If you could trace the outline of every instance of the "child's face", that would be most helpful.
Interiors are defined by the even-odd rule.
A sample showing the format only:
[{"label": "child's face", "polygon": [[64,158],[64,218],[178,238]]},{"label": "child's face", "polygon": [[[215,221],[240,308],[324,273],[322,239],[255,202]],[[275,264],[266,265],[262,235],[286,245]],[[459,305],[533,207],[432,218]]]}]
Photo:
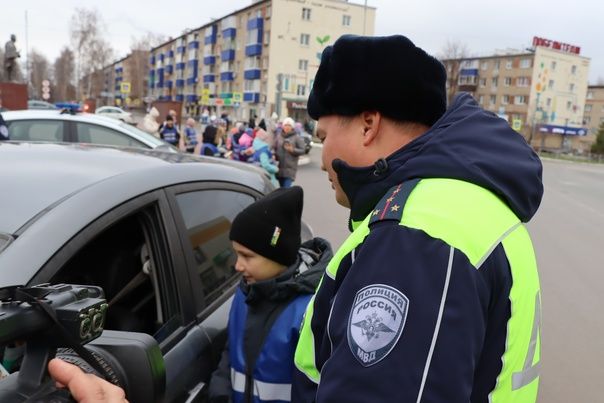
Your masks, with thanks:
[{"label": "child's face", "polygon": [[235,269],[242,274],[246,283],[251,284],[260,281],[271,279],[279,275],[283,272],[284,266],[260,255],[240,244],[234,241],[232,241],[233,248],[237,255],[237,260],[235,265]]}]

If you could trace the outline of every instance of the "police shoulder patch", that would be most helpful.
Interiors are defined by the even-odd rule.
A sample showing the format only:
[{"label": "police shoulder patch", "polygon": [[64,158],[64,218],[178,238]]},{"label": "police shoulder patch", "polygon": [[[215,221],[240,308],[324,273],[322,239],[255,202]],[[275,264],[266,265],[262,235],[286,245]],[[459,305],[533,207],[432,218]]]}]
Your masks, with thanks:
[{"label": "police shoulder patch", "polygon": [[392,351],[402,334],[406,321],[409,303],[408,298],[398,290],[385,284],[372,284],[358,291],[355,297],[352,309],[349,316],[347,336],[350,349],[361,365],[368,367],[377,363],[383,359]]}]

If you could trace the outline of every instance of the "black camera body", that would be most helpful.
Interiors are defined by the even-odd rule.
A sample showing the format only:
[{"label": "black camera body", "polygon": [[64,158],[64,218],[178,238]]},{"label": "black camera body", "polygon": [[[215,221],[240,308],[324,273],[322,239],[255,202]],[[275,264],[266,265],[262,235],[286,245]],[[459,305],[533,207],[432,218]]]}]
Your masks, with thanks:
[{"label": "black camera body", "polygon": [[57,391],[47,372],[48,361],[56,356],[81,367],[84,371],[94,373],[123,388],[130,402],[146,402],[161,401],[165,388],[165,371],[162,354],[154,338],[146,334],[103,330],[108,306],[101,287],[61,284],[52,286],[47,284],[29,288],[15,287],[0,289],[0,347],[13,343],[24,344],[25,350],[20,370],[0,381],[0,402],[20,402],[69,401],[69,395],[63,391]]}]

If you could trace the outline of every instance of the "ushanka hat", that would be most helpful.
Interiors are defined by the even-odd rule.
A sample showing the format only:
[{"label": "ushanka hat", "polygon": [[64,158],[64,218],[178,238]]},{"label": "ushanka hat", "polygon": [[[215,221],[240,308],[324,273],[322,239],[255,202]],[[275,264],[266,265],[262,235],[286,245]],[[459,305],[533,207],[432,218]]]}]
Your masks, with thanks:
[{"label": "ushanka hat", "polygon": [[237,242],[258,254],[264,257],[289,267],[296,261],[297,253],[301,243],[301,220],[303,205],[303,191],[301,187],[295,186],[290,188],[282,188],[276,190],[242,210],[235,218],[230,228],[230,239]]},{"label": "ushanka hat", "polygon": [[321,60],[308,101],[307,109],[310,116],[317,121],[321,116],[332,115],[354,116],[364,111],[377,111],[389,118],[403,122],[417,122],[431,126],[446,110],[446,71],[442,64],[404,36],[373,37],[349,35],[344,35],[323,51]]}]

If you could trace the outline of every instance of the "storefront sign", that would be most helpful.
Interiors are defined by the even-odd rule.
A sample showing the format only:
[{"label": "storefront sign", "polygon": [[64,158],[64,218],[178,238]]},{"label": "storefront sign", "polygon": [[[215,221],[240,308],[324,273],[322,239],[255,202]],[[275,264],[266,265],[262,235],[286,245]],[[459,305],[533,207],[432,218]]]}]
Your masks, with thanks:
[{"label": "storefront sign", "polygon": [[541,46],[539,47],[545,47],[557,50],[560,50],[564,52],[576,54],[580,54],[580,47],[572,45],[551,40],[535,36],[533,39],[533,47]]}]

